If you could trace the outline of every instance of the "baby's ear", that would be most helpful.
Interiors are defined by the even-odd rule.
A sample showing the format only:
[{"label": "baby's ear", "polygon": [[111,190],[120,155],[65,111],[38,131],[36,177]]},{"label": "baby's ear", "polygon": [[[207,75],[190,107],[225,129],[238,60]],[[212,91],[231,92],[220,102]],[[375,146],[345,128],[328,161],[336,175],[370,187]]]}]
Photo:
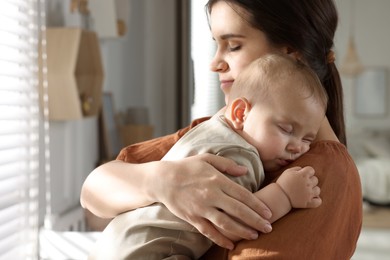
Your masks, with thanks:
[{"label": "baby's ear", "polygon": [[233,126],[237,130],[242,130],[243,128],[246,117],[246,115],[249,111],[251,107],[250,103],[249,102],[246,98],[237,98],[232,102],[231,107],[230,115]]}]

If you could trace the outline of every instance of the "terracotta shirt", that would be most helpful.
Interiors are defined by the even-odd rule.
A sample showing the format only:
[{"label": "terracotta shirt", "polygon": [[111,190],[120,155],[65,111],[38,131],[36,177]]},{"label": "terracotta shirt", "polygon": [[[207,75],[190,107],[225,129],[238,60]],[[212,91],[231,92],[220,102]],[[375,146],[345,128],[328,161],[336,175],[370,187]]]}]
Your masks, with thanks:
[{"label": "terracotta shirt", "polygon": [[[350,259],[354,253],[362,224],[362,199],[360,179],[355,165],[346,148],[343,144],[332,141],[319,141],[312,144],[310,151],[288,166],[312,166],[316,171],[321,191],[322,205],[315,209],[301,209],[293,210],[287,215],[273,224],[273,232],[261,235],[257,240],[238,242],[234,250],[230,251],[215,246],[201,259],[314,259],[319,260],[324,259]],[[188,130],[208,118],[203,118],[195,121],[188,127],[170,135],[126,147],[118,154],[118,159],[128,162],[139,163],[161,159],[177,140]],[[278,178],[282,171],[272,174],[266,173],[266,183],[271,182]]]}]

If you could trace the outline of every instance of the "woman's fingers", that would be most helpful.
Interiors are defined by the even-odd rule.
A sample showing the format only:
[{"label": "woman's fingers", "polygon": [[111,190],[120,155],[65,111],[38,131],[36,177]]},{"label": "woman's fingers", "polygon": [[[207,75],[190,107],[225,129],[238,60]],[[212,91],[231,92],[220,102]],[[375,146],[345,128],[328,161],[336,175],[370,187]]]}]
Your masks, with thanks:
[{"label": "woman's fingers", "polygon": [[[224,202],[222,209],[233,217],[241,220],[241,221],[254,229],[267,233],[271,231],[271,225],[265,219],[270,219],[272,214],[268,207],[248,190],[227,178],[227,183],[222,186],[223,191],[231,198],[235,198],[228,202]],[[210,164],[218,170],[233,175],[237,176],[245,174],[247,171],[246,167],[237,165],[233,160],[210,154],[206,154],[205,158]],[[247,233],[246,238],[249,237]],[[245,230],[249,230],[247,227]]]},{"label": "woman's fingers", "polygon": [[270,232],[272,228],[269,222],[264,218],[271,218],[271,211],[255,196],[244,188],[229,179],[225,177],[222,186],[222,191],[220,190],[213,195],[211,190],[208,191],[208,195],[204,198],[210,198],[208,202],[211,203],[209,210],[204,213],[204,217],[225,234],[223,231],[228,231],[229,234],[242,239],[256,239],[259,231],[266,233]]},{"label": "woman's fingers", "polygon": [[248,169],[244,166],[238,165],[237,163],[230,159],[215,155],[211,154],[203,154],[199,156],[202,157],[204,161],[208,162],[209,164],[222,173],[228,174],[232,176],[241,176],[246,174]]},{"label": "woman's fingers", "polygon": [[235,247],[232,241],[230,240],[214,227],[208,220],[204,219],[199,219],[199,221],[196,221],[192,223],[195,228],[202,234],[208,238],[216,244],[221,247],[231,250]]},{"label": "woman's fingers", "polygon": [[198,230],[201,233],[220,246],[228,249],[232,249],[233,245],[231,241],[237,241],[243,239],[252,240],[258,238],[258,231],[251,229],[245,225],[241,224],[239,220],[233,218],[224,212],[218,210],[214,210],[204,217],[208,218],[194,225]]},{"label": "woman's fingers", "polygon": [[[227,196],[226,201],[222,205],[218,205],[221,209],[229,215],[236,219],[240,220],[240,222],[248,226],[246,229],[251,231],[255,230],[260,231],[264,233],[269,233],[272,229],[270,223],[267,219],[271,218],[272,214],[266,205],[253,194],[241,186],[233,182],[227,186],[223,190]],[[250,234],[246,233],[245,238],[249,238]],[[249,226],[253,229],[248,229]]]},{"label": "woman's fingers", "polygon": [[235,162],[229,159],[209,154],[189,157],[182,160],[167,162],[167,166],[169,170],[155,190],[156,194],[152,196],[157,198],[174,214],[192,225],[215,243],[226,248],[231,248],[232,244],[231,237],[235,237],[247,239],[255,239],[258,235],[258,230],[265,233],[271,231],[270,223],[265,219],[271,216],[270,210],[253,194],[221,173],[220,171],[237,176],[246,174],[246,168],[237,166]]}]

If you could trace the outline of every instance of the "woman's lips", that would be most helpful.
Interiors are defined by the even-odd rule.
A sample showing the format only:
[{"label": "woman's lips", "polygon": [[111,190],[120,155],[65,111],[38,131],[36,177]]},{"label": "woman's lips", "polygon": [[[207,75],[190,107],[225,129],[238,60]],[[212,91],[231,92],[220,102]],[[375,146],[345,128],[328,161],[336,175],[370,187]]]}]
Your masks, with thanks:
[{"label": "woman's lips", "polygon": [[227,89],[230,89],[234,81],[235,80],[221,80],[220,82],[220,86],[223,92],[224,91]]}]

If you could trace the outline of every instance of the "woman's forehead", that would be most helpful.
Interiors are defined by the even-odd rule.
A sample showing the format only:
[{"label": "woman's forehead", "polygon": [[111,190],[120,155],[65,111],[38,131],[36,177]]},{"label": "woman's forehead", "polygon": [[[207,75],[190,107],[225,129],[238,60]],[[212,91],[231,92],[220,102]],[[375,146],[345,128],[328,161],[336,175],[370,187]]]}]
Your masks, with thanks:
[{"label": "woman's forehead", "polygon": [[250,28],[249,24],[243,17],[244,14],[239,10],[240,8],[235,5],[229,4],[223,1],[219,1],[212,6],[210,17],[210,24],[213,35],[217,37],[218,36],[213,34],[215,33],[219,35],[222,34],[232,34],[230,33],[236,34],[244,32]]}]

